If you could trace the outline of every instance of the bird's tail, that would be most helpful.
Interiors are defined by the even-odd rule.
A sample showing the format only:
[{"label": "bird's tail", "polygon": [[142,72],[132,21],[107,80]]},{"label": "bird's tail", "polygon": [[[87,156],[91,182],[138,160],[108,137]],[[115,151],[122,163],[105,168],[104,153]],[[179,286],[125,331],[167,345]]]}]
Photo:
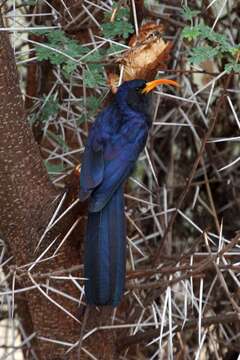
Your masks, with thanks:
[{"label": "bird's tail", "polygon": [[86,303],[94,305],[107,305],[116,306],[120,301],[124,290],[125,272],[125,241],[126,237],[125,230],[124,202],[123,193],[123,188],[121,185],[113,195],[105,207],[100,212],[89,212],[88,219],[85,243],[85,278],[87,278],[85,283]]}]

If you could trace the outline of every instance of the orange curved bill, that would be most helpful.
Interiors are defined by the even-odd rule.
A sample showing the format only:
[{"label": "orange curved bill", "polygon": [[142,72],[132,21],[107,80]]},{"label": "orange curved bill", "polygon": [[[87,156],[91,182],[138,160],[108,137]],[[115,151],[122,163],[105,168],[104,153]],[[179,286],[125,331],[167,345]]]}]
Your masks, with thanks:
[{"label": "orange curved bill", "polygon": [[179,87],[181,86],[176,82],[176,81],[168,79],[158,79],[146,83],[146,85],[142,91],[143,95],[145,93],[149,93],[151,91],[159,85],[165,84],[174,86]]}]

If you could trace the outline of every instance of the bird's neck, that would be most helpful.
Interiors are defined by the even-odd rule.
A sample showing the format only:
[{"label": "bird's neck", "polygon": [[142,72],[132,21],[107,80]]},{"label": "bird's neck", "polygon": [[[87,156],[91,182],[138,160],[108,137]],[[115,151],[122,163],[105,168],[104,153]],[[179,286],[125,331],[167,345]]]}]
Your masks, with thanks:
[{"label": "bird's neck", "polygon": [[126,103],[122,103],[118,104],[119,109],[121,113],[123,121],[126,122],[134,120],[135,121],[143,122],[147,122],[148,123],[147,115],[142,112],[134,110],[125,102]]}]

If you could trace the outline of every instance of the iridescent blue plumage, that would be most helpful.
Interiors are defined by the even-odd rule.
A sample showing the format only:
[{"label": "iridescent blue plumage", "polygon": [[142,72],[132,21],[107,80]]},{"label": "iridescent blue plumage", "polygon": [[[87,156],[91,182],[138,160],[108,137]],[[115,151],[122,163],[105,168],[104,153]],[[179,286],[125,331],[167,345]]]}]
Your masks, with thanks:
[{"label": "iridescent blue plumage", "polygon": [[84,154],[80,177],[80,201],[89,198],[88,220],[85,241],[85,256],[86,300],[88,304],[115,306],[119,303],[124,290],[125,264],[125,223],[123,189],[124,182],[131,173],[140,153],[144,148],[151,123],[149,113],[149,103],[148,95],[143,95],[141,89],[146,85],[144,80],[134,80],[125,83],[120,86],[112,104],[100,113],[90,130]]}]

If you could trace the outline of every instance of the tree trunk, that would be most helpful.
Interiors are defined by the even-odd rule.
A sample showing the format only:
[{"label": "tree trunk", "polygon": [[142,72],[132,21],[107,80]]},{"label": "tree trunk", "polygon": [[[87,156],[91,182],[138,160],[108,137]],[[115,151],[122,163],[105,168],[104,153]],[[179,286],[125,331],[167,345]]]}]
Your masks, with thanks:
[{"label": "tree trunk", "polygon": [[[17,305],[17,311],[27,336],[35,334],[31,340],[32,347],[40,360],[79,359],[79,347],[77,346],[67,354],[64,353],[70,348],[66,343],[74,344],[79,341],[85,305],[78,301],[80,294],[78,286],[70,279],[61,280],[51,278],[51,274],[60,270],[62,276],[70,273],[75,276],[79,276],[82,263],[80,253],[80,249],[83,236],[83,216],[86,207],[79,203],[52,229],[46,233],[38,250],[37,245],[56,209],[63,194],[57,192],[48,179],[48,175],[42,161],[39,148],[27,123],[24,108],[14,57],[7,32],[0,32],[0,166],[1,170],[0,185],[1,236],[7,245],[8,255],[13,256],[8,269],[16,280],[16,288],[26,288],[34,285],[35,289],[14,296],[14,301]],[[100,359],[114,359],[114,341],[115,337],[114,332],[98,331],[84,341],[80,359],[89,358],[85,350],[89,351]],[[98,310],[91,308],[85,326],[85,331],[89,331],[101,324],[109,323],[111,309]],[[67,186],[66,197],[57,215],[61,214],[66,208],[76,200],[77,192],[76,177]],[[57,252],[57,256],[49,258],[58,247],[76,220],[80,221]],[[42,262],[38,263],[29,271],[30,264],[42,254]],[[70,296],[75,299],[67,299],[64,295]],[[0,27],[4,26],[0,16]]]},{"label": "tree trunk", "polygon": [[[56,270],[69,268],[75,264],[80,264],[80,258],[73,244],[69,242],[65,242],[56,257],[37,266],[33,270],[32,275],[28,275],[28,266],[25,267],[25,274],[19,267],[28,264],[39,256],[43,250],[50,244],[56,234],[48,232],[38,253],[34,254],[35,248],[49,221],[59,201],[59,195],[49,181],[47,173],[42,162],[38,145],[34,142],[32,132],[26,121],[13,52],[10,45],[8,33],[0,32],[0,167],[1,171],[0,188],[1,235],[7,245],[9,253],[13,256],[12,264],[14,264],[17,282],[22,288],[34,285],[32,277],[39,287],[46,279],[40,280],[34,277],[35,272],[51,273]],[[42,287],[42,293],[39,288],[28,292],[24,301],[21,295],[21,302],[25,301],[24,316],[28,327],[27,331],[29,336],[33,332],[37,333],[34,338],[35,349],[40,359],[62,359],[66,350],[66,347],[41,339],[44,337],[53,340],[72,342],[78,341],[80,329],[79,322],[68,315],[59,307],[62,306],[74,316],[78,317],[79,310],[77,302],[70,301],[61,295],[55,295],[50,291],[48,295],[60,305],[55,305],[47,298],[46,289]],[[50,286],[74,297],[79,296],[77,289],[70,281],[64,281],[51,280]],[[16,298],[16,302],[20,308],[20,315],[23,308]],[[73,351],[67,358],[75,358]],[[52,250],[43,257],[51,256]],[[0,18],[0,26],[3,27],[3,22]]]}]

